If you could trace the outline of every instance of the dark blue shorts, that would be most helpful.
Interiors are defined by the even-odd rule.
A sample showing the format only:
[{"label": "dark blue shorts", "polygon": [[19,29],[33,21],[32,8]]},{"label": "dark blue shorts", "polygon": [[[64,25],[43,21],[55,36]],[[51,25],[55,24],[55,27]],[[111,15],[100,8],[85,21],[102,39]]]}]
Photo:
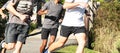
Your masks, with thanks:
[{"label": "dark blue shorts", "polygon": [[25,43],[26,37],[28,34],[29,25],[24,25],[11,23],[9,24],[7,24],[5,31],[5,42],[8,43],[14,43],[18,41],[23,42],[21,43]]},{"label": "dark blue shorts", "polygon": [[85,33],[86,31],[85,27],[84,26],[82,27],[75,27],[63,26],[62,24],[61,28],[60,35],[64,37],[69,37],[70,34],[75,33],[73,34],[81,33]]}]

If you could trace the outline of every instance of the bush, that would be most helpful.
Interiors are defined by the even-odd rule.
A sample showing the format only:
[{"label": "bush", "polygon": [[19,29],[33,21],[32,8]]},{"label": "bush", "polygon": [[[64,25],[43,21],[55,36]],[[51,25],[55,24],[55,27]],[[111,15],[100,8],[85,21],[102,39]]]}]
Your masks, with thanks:
[{"label": "bush", "polygon": [[31,22],[30,25],[29,33],[33,31],[35,28],[36,30],[37,24],[38,23],[35,23]]},{"label": "bush", "polygon": [[5,28],[6,20],[1,19],[1,16],[0,18],[0,41],[3,39],[4,35]]},{"label": "bush", "polygon": [[[1,19],[1,14],[0,16],[0,41],[3,39],[4,35],[3,36],[4,33],[6,21],[5,19]],[[6,1],[8,0],[0,0],[0,9],[4,4],[4,3],[8,2]],[[5,12],[6,14],[6,11]]]},{"label": "bush", "polygon": [[94,26],[95,37],[95,41],[94,50],[100,51],[102,53],[119,53],[117,49],[116,43],[117,43],[120,38],[119,33],[120,35],[119,31],[120,33],[120,14],[119,16],[120,12],[120,3],[116,2],[112,2],[106,3],[103,2],[99,8],[97,12],[97,15],[95,19]]}]

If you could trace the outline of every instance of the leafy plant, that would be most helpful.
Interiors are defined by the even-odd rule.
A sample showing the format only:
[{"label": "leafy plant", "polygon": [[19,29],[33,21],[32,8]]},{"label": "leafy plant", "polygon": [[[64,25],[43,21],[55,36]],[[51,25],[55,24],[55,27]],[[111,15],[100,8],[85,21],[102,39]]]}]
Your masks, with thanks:
[{"label": "leafy plant", "polygon": [[120,38],[119,33],[120,35],[119,31],[120,33],[120,14],[119,16],[120,12],[120,6],[119,2],[111,2],[107,3],[103,2],[99,8],[97,12],[97,17],[95,19],[94,25],[95,39],[95,43],[94,50],[100,51],[102,53],[113,53],[118,51],[116,45],[116,41],[117,43]]}]

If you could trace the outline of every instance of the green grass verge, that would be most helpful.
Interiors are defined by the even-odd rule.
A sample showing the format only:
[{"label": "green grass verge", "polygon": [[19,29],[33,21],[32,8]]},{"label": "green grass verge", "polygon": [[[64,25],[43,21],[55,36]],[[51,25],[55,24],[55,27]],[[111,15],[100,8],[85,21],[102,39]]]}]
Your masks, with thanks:
[{"label": "green grass verge", "polygon": [[[78,45],[69,45],[71,46],[66,46],[62,48],[60,48],[59,50],[55,50],[57,51],[53,53],[75,53],[77,46]],[[99,53],[99,52],[86,48],[84,49],[84,53]]]}]

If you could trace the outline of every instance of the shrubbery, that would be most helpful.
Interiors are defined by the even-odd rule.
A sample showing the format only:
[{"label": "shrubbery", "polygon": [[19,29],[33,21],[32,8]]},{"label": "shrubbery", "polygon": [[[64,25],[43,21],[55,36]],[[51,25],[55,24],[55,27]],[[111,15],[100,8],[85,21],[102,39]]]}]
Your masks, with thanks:
[{"label": "shrubbery", "polygon": [[[0,17],[0,41],[3,37],[4,31],[5,30],[5,26],[6,20],[5,19],[1,19],[1,15]],[[2,5],[8,0],[0,0],[0,7],[2,7]]]},{"label": "shrubbery", "polygon": [[95,38],[95,42],[93,43],[95,43],[94,48],[94,50],[96,50],[102,53],[119,53],[118,49],[117,45],[118,47],[117,43],[119,42],[120,37],[119,33],[120,35],[120,3],[118,2],[112,1],[114,2],[110,2],[108,3],[102,2],[100,7],[99,8],[97,12],[97,15],[95,19],[94,20],[94,30],[95,36],[94,34]]}]

